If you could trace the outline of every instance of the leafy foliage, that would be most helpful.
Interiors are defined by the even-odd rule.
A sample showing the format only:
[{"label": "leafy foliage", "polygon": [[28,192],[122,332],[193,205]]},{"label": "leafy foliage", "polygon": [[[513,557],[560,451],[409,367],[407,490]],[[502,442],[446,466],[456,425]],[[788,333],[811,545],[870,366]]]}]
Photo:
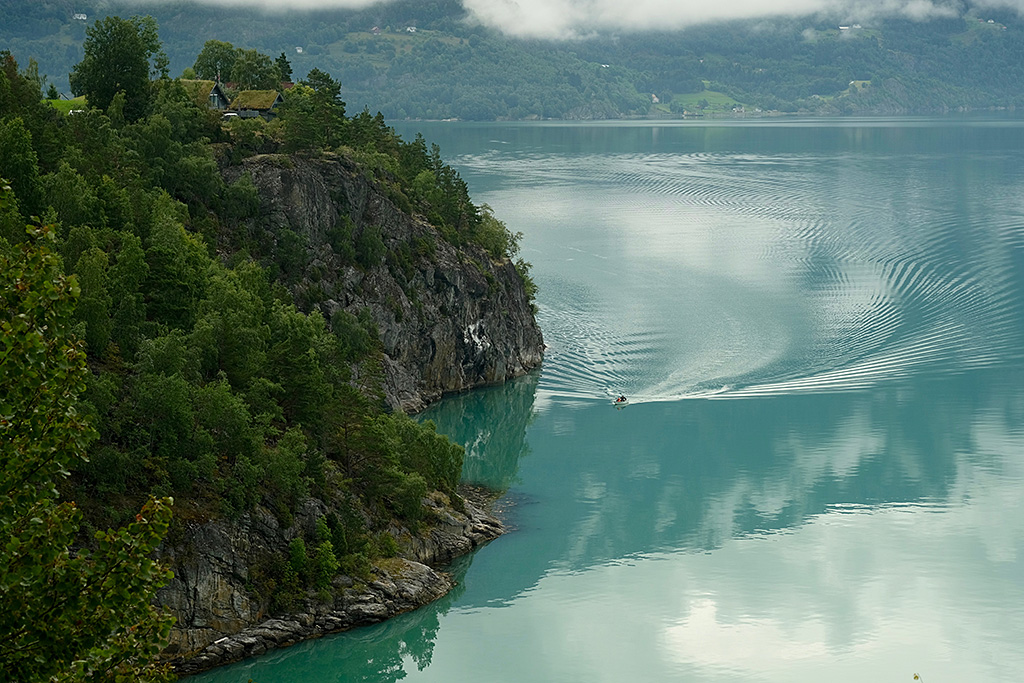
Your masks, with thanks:
[{"label": "leafy foliage", "polygon": [[234,83],[236,88],[243,90],[266,90],[277,89],[282,81],[291,79],[291,67],[284,52],[276,60],[254,49],[237,48],[229,42],[212,39],[206,41],[191,67],[196,78]]},{"label": "leafy foliage", "polygon": [[275,89],[279,85],[281,78],[277,66],[269,56],[254,50],[239,50],[231,72],[231,78],[241,90],[264,90]]},{"label": "leafy foliage", "polygon": [[238,56],[236,49],[232,44],[227,42],[211,39],[206,42],[196,58],[193,68],[196,78],[217,81],[230,79]]},{"label": "leafy foliage", "polygon": [[[83,347],[71,337],[74,302],[80,291],[74,279],[60,275],[53,228],[47,226],[30,230],[30,239],[17,250],[7,247],[0,251],[0,295],[6,315],[0,324],[0,535],[4,540],[0,552],[0,676],[5,680],[107,681],[168,680],[168,672],[152,662],[167,637],[172,620],[149,604],[153,592],[171,576],[150,557],[169,527],[171,501],[151,499],[127,528],[97,532],[90,550],[72,550],[83,516],[73,502],[58,503],[57,486],[82,460],[96,433],[79,406],[88,378]],[[8,200],[4,190],[0,190],[0,205]]]},{"label": "leafy foliage", "polygon": [[105,110],[112,104],[119,93],[124,93],[124,117],[129,122],[137,120],[148,111],[151,99],[150,76],[150,59],[155,73],[167,76],[167,59],[161,49],[155,21],[150,17],[136,17],[127,20],[116,17],[105,17],[87,29],[84,47],[85,57],[73,69],[70,76],[71,90],[76,95],[85,95],[92,106]]}]

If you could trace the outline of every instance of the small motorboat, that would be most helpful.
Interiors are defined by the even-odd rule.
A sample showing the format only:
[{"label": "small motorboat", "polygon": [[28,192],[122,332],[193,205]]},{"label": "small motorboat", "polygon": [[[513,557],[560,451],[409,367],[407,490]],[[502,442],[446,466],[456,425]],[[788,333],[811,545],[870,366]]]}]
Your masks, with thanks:
[{"label": "small motorboat", "polygon": [[613,403],[616,407],[622,407],[628,405],[629,401],[625,396],[620,396],[614,400]]}]

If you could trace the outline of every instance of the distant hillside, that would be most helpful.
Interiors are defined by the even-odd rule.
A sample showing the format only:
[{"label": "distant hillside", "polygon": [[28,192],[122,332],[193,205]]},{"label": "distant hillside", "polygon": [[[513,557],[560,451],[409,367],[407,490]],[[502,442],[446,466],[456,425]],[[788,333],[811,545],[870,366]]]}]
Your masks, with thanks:
[{"label": "distant hillside", "polygon": [[0,44],[25,64],[30,57],[59,89],[67,92],[67,72],[80,58],[86,24],[105,14],[150,14],[157,19],[174,76],[193,63],[205,40],[216,39],[272,55],[286,53],[299,79],[315,66],[341,80],[349,110],[381,111],[387,118],[458,118],[472,120],[551,118],[578,119],[727,113],[735,109],[830,114],[859,113],[921,113],[1011,107],[1024,103],[1024,20],[1015,13],[993,11],[925,22],[895,19],[840,27],[837,21],[808,17],[705,25],[675,32],[621,34],[574,41],[517,40],[466,22],[458,0],[402,1],[363,9],[261,14],[247,10],[201,7],[180,1],[163,4],[81,0],[0,0]]}]

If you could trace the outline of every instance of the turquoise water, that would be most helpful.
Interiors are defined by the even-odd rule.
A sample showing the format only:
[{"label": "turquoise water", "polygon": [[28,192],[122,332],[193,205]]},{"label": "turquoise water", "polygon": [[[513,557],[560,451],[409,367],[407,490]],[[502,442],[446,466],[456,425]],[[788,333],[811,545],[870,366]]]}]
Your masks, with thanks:
[{"label": "turquoise water", "polygon": [[[379,625],[296,646],[194,678],[198,681],[588,681],[913,681],[1017,681],[1024,670],[1024,316],[1024,124],[1013,120],[845,119],[666,124],[417,124],[461,172],[478,202],[486,202],[517,232],[539,287],[539,316],[549,347],[542,371],[511,384],[447,399],[426,415],[467,448],[464,478],[508,490],[500,505],[513,531],[452,567],[460,586],[438,604]],[[632,398],[624,410],[609,404],[621,392]]]}]

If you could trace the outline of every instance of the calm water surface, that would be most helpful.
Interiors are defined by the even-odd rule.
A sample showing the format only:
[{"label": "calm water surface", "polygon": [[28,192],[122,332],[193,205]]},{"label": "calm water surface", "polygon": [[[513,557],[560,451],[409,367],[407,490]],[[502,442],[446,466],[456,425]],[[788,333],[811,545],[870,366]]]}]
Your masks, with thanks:
[{"label": "calm water surface", "polygon": [[[619,682],[624,681],[868,681],[1017,681],[1024,671],[1024,288],[1024,124],[1005,120],[847,120],[676,124],[419,124],[467,180],[475,200],[488,203],[517,232],[539,288],[539,316],[549,347],[543,371],[508,385],[449,399],[427,415],[467,449],[465,479],[508,490],[500,505],[514,530],[452,568],[461,585],[440,603],[383,624],[297,646],[192,679],[206,683],[257,681]],[[619,392],[632,398],[625,410],[609,404]]]}]

